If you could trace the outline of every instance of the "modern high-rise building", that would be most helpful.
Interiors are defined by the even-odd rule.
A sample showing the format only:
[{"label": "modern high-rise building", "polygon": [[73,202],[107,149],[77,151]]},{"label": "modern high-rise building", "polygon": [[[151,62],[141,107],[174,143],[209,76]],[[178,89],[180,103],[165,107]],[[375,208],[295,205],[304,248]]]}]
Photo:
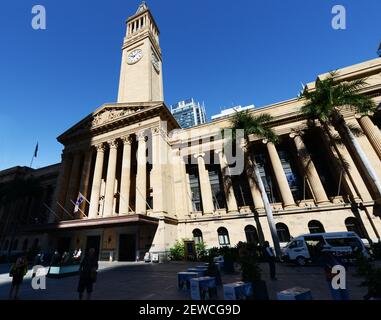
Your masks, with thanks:
[{"label": "modern high-rise building", "polygon": [[204,104],[197,102],[192,98],[179,102],[171,106],[171,111],[174,117],[182,128],[188,128],[205,123],[206,123],[206,115],[205,108]]}]

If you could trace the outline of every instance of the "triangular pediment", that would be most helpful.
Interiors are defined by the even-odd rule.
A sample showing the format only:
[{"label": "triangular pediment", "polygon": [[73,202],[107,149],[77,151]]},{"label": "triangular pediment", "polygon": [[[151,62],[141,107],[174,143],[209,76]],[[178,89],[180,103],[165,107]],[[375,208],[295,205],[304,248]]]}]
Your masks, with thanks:
[{"label": "triangular pediment", "polygon": [[91,128],[95,128],[112,122],[123,117],[126,117],[136,113],[144,110],[148,106],[142,106],[141,104],[135,105],[118,105],[112,104],[114,105],[105,105],[98,109],[92,114],[91,121],[87,121],[86,126]]},{"label": "triangular pediment", "polygon": [[79,135],[90,135],[114,128],[114,127],[122,125],[129,125],[127,123],[138,122],[158,114],[163,110],[168,110],[165,106],[163,102],[147,102],[141,103],[122,103],[104,104],[82,120],[73,126],[68,130],[57,138],[60,143]]}]

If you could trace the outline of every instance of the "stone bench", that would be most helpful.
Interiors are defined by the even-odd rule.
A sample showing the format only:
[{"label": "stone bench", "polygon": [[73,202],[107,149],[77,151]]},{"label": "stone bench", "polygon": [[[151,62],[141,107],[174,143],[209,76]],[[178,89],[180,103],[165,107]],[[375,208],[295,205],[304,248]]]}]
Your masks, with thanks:
[{"label": "stone bench", "polygon": [[210,300],[213,296],[217,297],[217,290],[216,281],[215,277],[201,277],[197,278],[194,278],[190,280],[191,292],[191,299],[194,300]]},{"label": "stone bench", "polygon": [[303,288],[299,287],[296,287],[288,289],[277,293],[277,300],[312,300],[312,295],[310,289]]},{"label": "stone bench", "polygon": [[241,282],[237,282],[223,285],[224,299],[225,300],[245,300],[249,297],[253,295],[253,291],[252,284],[243,282],[239,281]]},{"label": "stone bench", "polygon": [[190,281],[193,277],[194,278],[198,277],[198,273],[194,272],[179,272],[178,274],[177,272],[178,284],[178,289],[183,290],[185,289],[188,290],[190,289]]}]

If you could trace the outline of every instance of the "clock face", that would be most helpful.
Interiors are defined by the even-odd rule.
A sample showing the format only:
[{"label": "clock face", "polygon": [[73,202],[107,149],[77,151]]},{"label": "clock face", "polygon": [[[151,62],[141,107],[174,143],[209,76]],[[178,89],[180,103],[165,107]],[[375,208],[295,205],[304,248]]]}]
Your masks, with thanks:
[{"label": "clock face", "polygon": [[140,49],[136,49],[134,50],[128,54],[128,64],[133,64],[137,62],[142,58],[143,54],[142,50]]},{"label": "clock face", "polygon": [[158,73],[160,70],[160,68],[159,61],[155,54],[153,52],[152,55],[152,64]]}]

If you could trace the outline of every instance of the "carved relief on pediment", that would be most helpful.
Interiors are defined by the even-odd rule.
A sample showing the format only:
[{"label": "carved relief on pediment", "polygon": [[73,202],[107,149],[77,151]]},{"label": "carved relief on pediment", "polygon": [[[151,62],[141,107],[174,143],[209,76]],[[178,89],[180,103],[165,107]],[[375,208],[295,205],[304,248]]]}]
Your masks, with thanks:
[{"label": "carved relief on pediment", "polygon": [[128,108],[124,109],[107,109],[98,113],[94,116],[92,120],[89,124],[89,127],[93,128],[118,119],[129,115],[137,112],[141,110],[141,108],[135,109]]}]

